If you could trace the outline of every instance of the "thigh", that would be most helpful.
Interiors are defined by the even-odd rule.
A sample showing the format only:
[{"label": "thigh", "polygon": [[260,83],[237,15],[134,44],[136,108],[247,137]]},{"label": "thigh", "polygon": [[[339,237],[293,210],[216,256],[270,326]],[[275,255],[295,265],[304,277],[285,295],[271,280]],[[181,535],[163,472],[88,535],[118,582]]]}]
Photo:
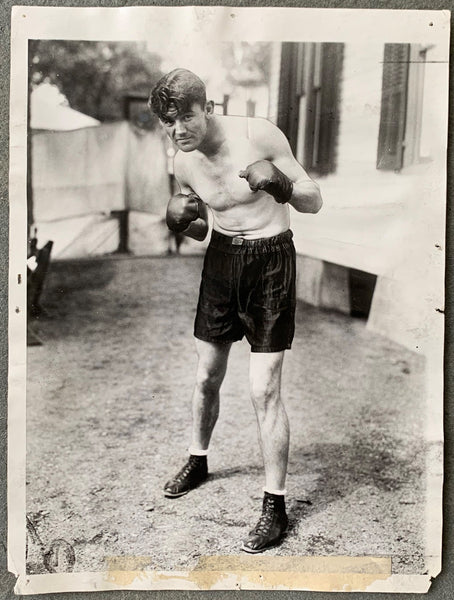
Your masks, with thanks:
[{"label": "thigh", "polygon": [[196,338],[208,342],[224,344],[239,340],[243,335],[242,327],[237,314],[236,296],[234,283],[232,256],[209,247],[205,257],[194,328],[194,334]]},{"label": "thigh", "polygon": [[262,264],[260,274],[257,278],[257,282],[252,291],[247,298],[244,314],[242,318],[246,336],[253,352],[262,353],[272,353],[290,349],[294,334],[295,322],[295,286],[296,274],[294,248],[289,245],[276,252],[262,258]]}]

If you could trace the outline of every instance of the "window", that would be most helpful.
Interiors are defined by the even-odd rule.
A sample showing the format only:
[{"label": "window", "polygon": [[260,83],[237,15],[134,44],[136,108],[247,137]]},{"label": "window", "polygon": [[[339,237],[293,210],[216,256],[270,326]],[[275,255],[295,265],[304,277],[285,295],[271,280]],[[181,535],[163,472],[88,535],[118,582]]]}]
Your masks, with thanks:
[{"label": "window", "polygon": [[416,44],[385,44],[383,66],[381,107],[377,159],[377,169],[399,171],[404,167],[420,161],[421,126],[424,85],[424,70],[426,55],[428,49]]},{"label": "window", "polygon": [[385,44],[383,70],[381,108],[377,162],[377,168],[387,170],[399,170],[403,165],[403,159],[407,98],[407,87],[409,66],[410,44]]},{"label": "window", "polygon": [[278,125],[286,134],[295,155],[307,170],[321,175],[334,172],[336,168],[336,153],[339,119],[340,88],[344,45],[337,43],[289,43],[282,44],[280,86],[278,116]]}]

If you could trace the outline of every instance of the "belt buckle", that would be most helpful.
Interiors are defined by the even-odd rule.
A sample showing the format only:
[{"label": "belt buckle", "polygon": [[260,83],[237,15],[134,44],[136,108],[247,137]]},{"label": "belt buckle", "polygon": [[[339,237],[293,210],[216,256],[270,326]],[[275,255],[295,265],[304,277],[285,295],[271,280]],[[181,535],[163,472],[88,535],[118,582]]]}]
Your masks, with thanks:
[{"label": "belt buckle", "polygon": [[232,240],[232,245],[242,245],[244,240],[243,238],[239,237],[233,237]]}]

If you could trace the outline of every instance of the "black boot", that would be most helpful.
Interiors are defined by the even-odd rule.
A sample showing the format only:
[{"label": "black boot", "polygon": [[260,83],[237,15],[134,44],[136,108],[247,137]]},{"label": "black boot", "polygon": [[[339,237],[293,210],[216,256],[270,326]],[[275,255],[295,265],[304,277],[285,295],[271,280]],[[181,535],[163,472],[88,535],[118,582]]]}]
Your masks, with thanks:
[{"label": "black boot", "polygon": [[164,488],[164,495],[169,498],[174,498],[182,496],[186,494],[191,490],[195,488],[206,480],[208,476],[207,457],[205,456],[190,455],[188,461],[175,477],[167,482]]},{"label": "black boot", "polygon": [[241,549],[249,553],[259,553],[271,547],[278,545],[282,538],[288,526],[288,520],[285,508],[285,499],[283,495],[275,495],[265,492],[263,501],[262,514],[255,528],[249,532],[248,538],[243,541]]}]

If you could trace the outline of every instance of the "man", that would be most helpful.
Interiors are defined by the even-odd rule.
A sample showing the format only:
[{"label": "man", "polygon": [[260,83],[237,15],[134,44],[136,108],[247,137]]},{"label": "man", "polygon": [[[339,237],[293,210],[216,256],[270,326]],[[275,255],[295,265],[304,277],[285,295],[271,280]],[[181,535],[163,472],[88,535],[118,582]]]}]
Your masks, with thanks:
[{"label": "man", "polygon": [[197,76],[185,69],[176,69],[162,78],[152,90],[149,102],[178,151],[174,160],[174,172],[181,191],[169,200],[166,220],[169,228],[201,241],[208,233],[208,209],[212,212],[213,230],[205,258],[194,330],[198,360],[196,382],[192,400],[193,424],[189,460],[163,490],[169,499],[182,496],[205,481],[208,475],[207,456],[209,443],[219,412],[219,392],[225,373],[231,344],[245,336],[251,346],[250,363],[250,392],[257,418],[265,471],[265,484],[261,518],[241,546],[245,552],[256,553],[280,543],[288,524],[284,499],[289,441],[288,419],[280,397],[281,373],[285,350],[291,347],[294,331],[295,293],[295,252],[289,227],[289,203],[299,212],[317,213],[322,204],[319,188],[296,161],[282,132],[266,119],[214,115],[214,102],[207,101],[205,86]]}]

